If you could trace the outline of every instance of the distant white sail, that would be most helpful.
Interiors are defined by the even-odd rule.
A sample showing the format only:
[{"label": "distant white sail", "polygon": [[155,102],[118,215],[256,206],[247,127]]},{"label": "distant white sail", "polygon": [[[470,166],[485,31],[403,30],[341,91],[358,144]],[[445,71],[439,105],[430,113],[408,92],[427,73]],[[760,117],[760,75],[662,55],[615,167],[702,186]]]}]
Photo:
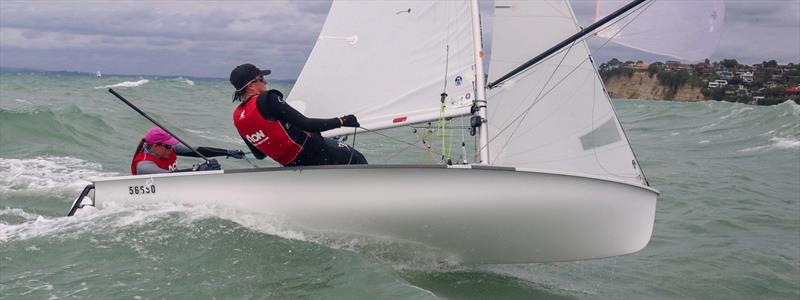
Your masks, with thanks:
[{"label": "distant white sail", "polygon": [[[488,116],[491,163],[495,165],[547,170],[600,176],[637,184],[642,184],[638,165],[613,109],[584,42],[579,42],[564,52],[557,54],[489,91],[488,96]],[[498,1],[495,8],[492,51],[489,76],[491,82],[580,30],[568,1],[559,0],[519,1]]]},{"label": "distant white sail", "polygon": [[[717,49],[721,36],[722,27],[725,15],[724,0],[682,1],[663,1],[645,2],[646,10],[639,15],[639,11],[633,12],[629,17],[597,31],[597,36],[605,38],[612,38],[613,42],[628,47],[652,53],[669,56],[686,61],[699,61],[710,57]],[[600,19],[611,13],[627,3],[629,1],[611,0],[597,0],[595,19]]]},{"label": "distant white sail", "polygon": [[[475,80],[471,15],[469,1],[334,1],[316,44],[287,100],[292,105],[312,117],[328,117],[354,113],[364,128],[379,129],[433,120],[440,117],[440,95],[447,83],[446,117],[468,114],[474,95],[473,84]],[[351,128],[325,132],[330,135],[353,133]]]}]

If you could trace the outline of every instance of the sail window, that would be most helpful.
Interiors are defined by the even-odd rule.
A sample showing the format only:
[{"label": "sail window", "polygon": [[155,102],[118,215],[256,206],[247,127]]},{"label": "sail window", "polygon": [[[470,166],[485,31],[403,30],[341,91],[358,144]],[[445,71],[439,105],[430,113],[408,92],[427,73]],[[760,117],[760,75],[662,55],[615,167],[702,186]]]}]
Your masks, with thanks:
[{"label": "sail window", "polygon": [[619,132],[612,117],[602,125],[596,128],[592,131],[585,135],[580,137],[581,143],[583,147],[583,150],[588,150],[599,147],[614,143],[621,140]]}]

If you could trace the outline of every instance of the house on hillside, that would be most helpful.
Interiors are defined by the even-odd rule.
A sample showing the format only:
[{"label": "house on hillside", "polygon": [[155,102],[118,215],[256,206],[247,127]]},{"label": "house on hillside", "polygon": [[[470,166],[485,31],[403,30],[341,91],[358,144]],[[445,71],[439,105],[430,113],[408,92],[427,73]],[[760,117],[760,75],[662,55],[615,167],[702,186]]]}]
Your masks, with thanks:
[{"label": "house on hillside", "polygon": [[752,95],[752,93],[748,88],[743,85],[738,85],[738,87],[736,91],[736,95],[742,97],[748,97]]},{"label": "house on hillside", "polygon": [[774,81],[768,81],[765,83],[765,87],[770,88],[775,88],[779,87],[778,83]]},{"label": "house on hillside", "polygon": [[690,70],[690,65],[680,63],[679,61],[666,61],[665,66],[666,64],[666,70],[671,71]]},{"label": "house on hillside", "polygon": [[712,67],[708,64],[704,63],[699,63],[694,65],[693,64],[694,69],[697,74],[702,76],[710,73],[711,69],[709,68]]},{"label": "house on hillside", "polygon": [[734,77],[732,71],[722,70],[721,71],[717,71],[717,75],[720,79],[725,80],[732,80]]},{"label": "house on hillside", "polygon": [[742,80],[743,82],[748,83],[752,83],[754,77],[752,72],[742,72],[744,73],[740,73],[739,76]]}]

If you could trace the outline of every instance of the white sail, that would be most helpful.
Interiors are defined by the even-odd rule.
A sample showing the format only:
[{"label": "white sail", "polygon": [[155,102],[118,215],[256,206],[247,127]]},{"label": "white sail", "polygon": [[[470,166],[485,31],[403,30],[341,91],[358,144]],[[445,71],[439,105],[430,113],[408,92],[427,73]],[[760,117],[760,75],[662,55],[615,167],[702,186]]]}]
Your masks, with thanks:
[{"label": "white sail", "polygon": [[[488,116],[491,164],[593,175],[638,184],[642,184],[638,165],[607,95],[584,42],[579,42],[504,83],[488,91]],[[579,27],[568,2],[557,0],[527,1],[498,1],[495,9],[492,52],[490,64],[489,81],[493,81],[578,31]]]},{"label": "white sail", "polygon": [[[604,38],[609,38],[617,44],[644,51],[668,56],[687,61],[699,61],[710,57],[716,50],[720,40],[725,11],[723,0],[704,0],[702,1],[658,1],[645,3],[643,12],[636,11],[628,17],[603,29],[598,30],[597,35]],[[627,3],[627,1],[613,0],[598,0],[596,6],[596,19],[600,19],[616,10]]]},{"label": "white sail", "polygon": [[[289,103],[311,117],[326,117],[355,114],[364,128],[374,130],[434,120],[440,117],[441,97],[446,85],[447,96],[444,117],[468,114],[475,91],[473,84],[475,80],[471,13],[468,1],[334,1],[316,44],[288,98]],[[352,129],[326,131],[327,135],[352,133]]]}]

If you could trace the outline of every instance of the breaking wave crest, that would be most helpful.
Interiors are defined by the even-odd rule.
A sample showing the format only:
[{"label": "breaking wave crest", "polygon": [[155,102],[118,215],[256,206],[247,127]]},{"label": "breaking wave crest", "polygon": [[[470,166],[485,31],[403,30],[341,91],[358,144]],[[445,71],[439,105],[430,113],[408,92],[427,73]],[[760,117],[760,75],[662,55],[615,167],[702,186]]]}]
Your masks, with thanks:
[{"label": "breaking wave crest", "polygon": [[137,87],[145,84],[149,82],[149,80],[145,79],[140,79],[142,80],[134,81],[126,81],[119,83],[110,85],[94,87],[96,89],[114,88],[121,87]]},{"label": "breaking wave crest", "polygon": [[72,157],[39,157],[28,159],[0,158],[0,194],[15,192],[36,193],[49,193],[62,190],[78,190],[90,183],[87,179],[95,177],[114,176],[118,173],[102,171],[102,165]]},{"label": "breaking wave crest", "polygon": [[769,139],[770,144],[753,147],[746,148],[738,151],[744,153],[755,152],[763,150],[800,150],[800,141],[796,138],[791,138],[773,137]]},{"label": "breaking wave crest", "polygon": [[194,86],[195,85],[194,81],[191,80],[183,77],[179,77],[175,79],[186,84],[190,86]]}]

